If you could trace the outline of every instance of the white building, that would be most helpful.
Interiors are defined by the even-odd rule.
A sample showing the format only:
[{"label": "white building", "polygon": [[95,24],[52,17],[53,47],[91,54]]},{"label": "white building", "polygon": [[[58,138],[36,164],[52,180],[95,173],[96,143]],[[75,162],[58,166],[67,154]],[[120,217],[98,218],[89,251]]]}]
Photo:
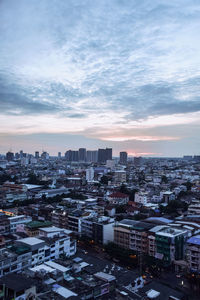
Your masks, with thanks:
[{"label": "white building", "polygon": [[106,163],[106,167],[112,171],[115,169],[115,161],[113,160],[107,160]]},{"label": "white building", "polygon": [[125,183],[126,181],[126,171],[121,170],[117,170],[116,172],[115,170],[114,177],[114,182],[117,184]]},{"label": "white building", "polygon": [[17,230],[17,228],[19,225],[26,224],[32,221],[32,217],[28,216],[27,218],[25,215],[18,215],[20,216],[16,216],[10,217],[8,218],[10,223],[10,231],[11,233],[15,233]]},{"label": "white building", "polygon": [[68,258],[76,253],[76,241],[72,241],[70,236],[67,234],[68,232],[67,230],[56,227],[48,227],[44,228],[39,228],[39,238],[31,237],[26,238],[16,241],[16,243],[21,245],[25,245],[29,247],[32,253],[32,266],[34,266],[44,262],[50,260],[58,259],[61,254],[66,255]]},{"label": "white building", "polygon": [[189,269],[192,271],[200,271],[200,235],[197,235],[192,237],[188,240],[187,241],[187,258]]},{"label": "white building", "polygon": [[139,204],[146,205],[147,203],[147,193],[145,192],[137,192],[136,194],[135,192],[135,196],[134,201],[137,203],[141,203]]},{"label": "white building", "polygon": [[91,167],[87,169],[86,170],[86,178],[87,182],[90,182],[94,180],[94,169],[95,168]]}]

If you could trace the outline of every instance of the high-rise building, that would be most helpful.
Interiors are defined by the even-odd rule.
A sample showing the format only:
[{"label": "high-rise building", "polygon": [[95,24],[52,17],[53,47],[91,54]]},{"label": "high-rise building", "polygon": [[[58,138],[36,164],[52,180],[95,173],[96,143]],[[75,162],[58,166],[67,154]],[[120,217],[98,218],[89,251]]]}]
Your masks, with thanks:
[{"label": "high-rise building", "polygon": [[86,160],[86,149],[84,148],[80,148],[78,152],[79,156],[79,161],[81,162],[85,162]]},{"label": "high-rise building", "polygon": [[106,155],[106,160],[112,160],[112,148],[107,148],[105,149]]},{"label": "high-rise building", "polygon": [[61,156],[61,152],[58,152],[58,157],[60,160]]},{"label": "high-rise building", "polygon": [[86,153],[86,161],[89,162],[97,162],[98,160],[98,151],[96,150],[88,150]]},{"label": "high-rise building", "polygon": [[23,158],[23,150],[20,150],[20,158]]},{"label": "high-rise building", "polygon": [[106,161],[106,156],[105,149],[98,149],[98,162],[101,163],[105,163]]},{"label": "high-rise building", "polygon": [[35,158],[38,159],[39,157],[39,151],[35,151]]},{"label": "high-rise building", "polygon": [[49,159],[49,154],[45,151],[43,151],[42,155],[41,153],[41,158],[46,160]]},{"label": "high-rise building", "polygon": [[194,155],[194,160],[198,162],[200,162],[200,155]]},{"label": "high-rise building", "polygon": [[72,151],[72,161],[77,162],[79,161],[79,151]]},{"label": "high-rise building", "polygon": [[92,167],[87,169],[86,170],[86,179],[89,183],[90,182],[94,180],[94,168]]},{"label": "high-rise building", "polygon": [[140,167],[142,164],[142,157],[134,157],[134,164],[136,167]]},{"label": "high-rise building", "polygon": [[17,153],[19,152],[15,153],[15,159],[19,159],[20,157],[19,153]]},{"label": "high-rise building", "polygon": [[70,162],[72,161],[72,150],[69,150],[65,152],[65,159]]},{"label": "high-rise building", "polygon": [[65,157],[67,161],[72,162],[77,162],[79,157],[79,152],[77,151],[69,150],[65,152]]},{"label": "high-rise building", "polygon": [[100,163],[104,163],[108,160],[112,160],[112,148],[108,148],[104,149],[98,149],[98,162]]},{"label": "high-rise building", "polygon": [[14,160],[14,153],[9,151],[6,153],[6,157],[7,161],[11,161]]},{"label": "high-rise building", "polygon": [[127,159],[128,155],[127,157],[127,152],[123,151],[124,152],[120,152],[120,163],[123,164],[127,164]]}]

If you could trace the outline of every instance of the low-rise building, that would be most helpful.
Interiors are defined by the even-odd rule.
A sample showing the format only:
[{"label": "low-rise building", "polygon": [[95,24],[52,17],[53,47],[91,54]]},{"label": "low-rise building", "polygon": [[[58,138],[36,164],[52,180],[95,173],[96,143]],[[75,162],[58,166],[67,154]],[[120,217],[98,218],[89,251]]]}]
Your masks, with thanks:
[{"label": "low-rise building", "polygon": [[200,270],[200,235],[196,235],[187,240],[187,256],[188,266],[190,270],[194,272],[195,271],[199,272]]},{"label": "low-rise building", "polygon": [[22,239],[16,240],[16,244],[20,245],[24,245],[30,248],[30,250],[32,253],[32,266],[39,264],[51,259],[53,260],[59,258],[61,254],[62,254],[68,257],[73,256],[76,252],[76,241],[72,240],[68,234],[69,232],[59,228],[53,227],[48,227],[44,228],[39,228],[39,238],[34,237],[30,237]]},{"label": "low-rise building", "polygon": [[17,227],[23,225],[24,225],[32,221],[32,218],[24,215],[19,215],[17,216],[9,217],[10,227],[10,231],[11,233],[15,233],[17,231]]},{"label": "low-rise building", "polygon": [[147,195],[149,195],[145,192],[139,191],[141,192],[136,192],[135,195],[134,201],[137,203],[139,203],[143,205],[146,205],[147,203]]},{"label": "low-rise building", "polygon": [[114,182],[115,184],[119,184],[119,185],[126,182],[126,171],[121,170],[117,170],[116,172],[115,170],[114,177]]},{"label": "low-rise building", "polygon": [[0,277],[13,272],[19,272],[25,269],[30,266],[31,266],[32,254],[29,248],[30,247],[14,245],[8,248],[4,248],[0,249]]},{"label": "low-rise building", "polygon": [[118,245],[123,248],[129,249],[137,252],[137,251],[145,253],[148,253],[148,241],[149,229],[153,228],[155,226],[153,225],[148,223],[137,221],[126,219],[123,220],[114,226],[114,242]]},{"label": "low-rise building", "polygon": [[188,233],[187,230],[183,230],[171,228],[169,227],[170,228],[165,228],[157,232],[156,233],[156,258],[162,259],[166,265],[170,264],[175,260],[179,260],[184,259],[185,253],[185,242],[187,238]]},{"label": "low-rise building", "polygon": [[129,196],[126,194],[119,192],[115,192],[113,193],[108,196],[108,201],[111,203],[109,204],[122,205],[127,204],[129,200]]}]

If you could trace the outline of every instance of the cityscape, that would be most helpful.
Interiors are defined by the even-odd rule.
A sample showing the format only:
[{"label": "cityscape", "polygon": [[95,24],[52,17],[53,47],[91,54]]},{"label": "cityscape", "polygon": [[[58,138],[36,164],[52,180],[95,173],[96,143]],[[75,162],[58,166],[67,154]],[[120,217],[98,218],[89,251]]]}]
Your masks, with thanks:
[{"label": "cityscape", "polygon": [[199,277],[200,267],[200,185],[199,181],[200,165],[200,155],[186,155],[181,158],[153,158],[129,156],[126,151],[120,152],[118,157],[113,157],[111,148],[92,150],[80,148],[76,150],[68,150],[64,153],[58,152],[58,156],[50,156],[48,152],[35,151],[35,155],[20,151],[16,153],[9,151],[0,157],[0,225],[1,230],[0,283],[3,299],[19,299],[25,295],[26,299],[195,299],[199,299],[200,285]]},{"label": "cityscape", "polygon": [[0,0],[0,300],[95,300],[200,300],[200,74],[200,44],[199,39],[200,17],[200,2],[195,0],[108,0]]}]

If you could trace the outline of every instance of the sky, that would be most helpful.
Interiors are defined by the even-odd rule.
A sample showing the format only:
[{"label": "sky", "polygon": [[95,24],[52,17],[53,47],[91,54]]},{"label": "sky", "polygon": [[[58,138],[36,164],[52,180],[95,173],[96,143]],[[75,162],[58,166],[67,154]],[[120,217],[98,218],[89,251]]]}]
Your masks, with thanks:
[{"label": "sky", "polygon": [[134,156],[176,156],[200,154],[200,12],[200,0],[139,0],[16,0],[0,0],[0,153],[23,150],[31,153],[44,150],[55,156],[59,150],[63,153],[67,150],[82,147],[89,149],[96,149],[102,147],[112,147],[114,155],[118,155],[120,151],[125,151]]}]

